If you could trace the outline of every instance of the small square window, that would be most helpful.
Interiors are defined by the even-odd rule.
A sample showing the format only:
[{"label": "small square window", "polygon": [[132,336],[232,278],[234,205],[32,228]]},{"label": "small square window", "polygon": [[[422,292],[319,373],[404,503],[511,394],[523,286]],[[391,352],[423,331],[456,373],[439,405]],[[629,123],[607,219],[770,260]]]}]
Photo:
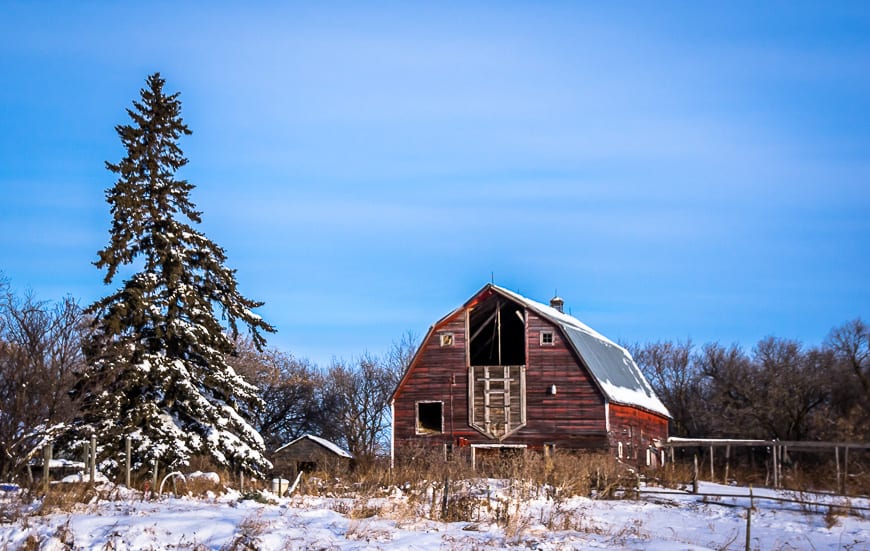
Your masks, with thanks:
[{"label": "small square window", "polygon": [[554,335],[552,331],[542,331],[540,334],[540,343],[543,347],[543,345],[554,345]]},{"label": "small square window", "polygon": [[440,336],[440,346],[445,347],[454,346],[454,333],[442,333],[438,336]]}]

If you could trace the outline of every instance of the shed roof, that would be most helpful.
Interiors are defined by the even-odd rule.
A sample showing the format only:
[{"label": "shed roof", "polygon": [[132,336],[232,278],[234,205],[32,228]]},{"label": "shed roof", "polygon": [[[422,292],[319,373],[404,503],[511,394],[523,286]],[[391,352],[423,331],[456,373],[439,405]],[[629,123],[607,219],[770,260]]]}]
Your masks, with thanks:
[{"label": "shed roof", "polygon": [[351,459],[354,457],[351,454],[332,442],[323,438],[309,434],[305,434],[282,446],[275,450],[275,454],[291,446],[304,439],[308,439],[318,444],[333,453],[339,456]]},{"label": "shed roof", "polygon": [[568,342],[586,366],[599,388],[608,400],[620,404],[636,406],[671,418],[670,413],[657,396],[627,350],[575,318],[556,309],[495,285],[489,284],[480,292],[490,289],[522,305],[560,327]]}]

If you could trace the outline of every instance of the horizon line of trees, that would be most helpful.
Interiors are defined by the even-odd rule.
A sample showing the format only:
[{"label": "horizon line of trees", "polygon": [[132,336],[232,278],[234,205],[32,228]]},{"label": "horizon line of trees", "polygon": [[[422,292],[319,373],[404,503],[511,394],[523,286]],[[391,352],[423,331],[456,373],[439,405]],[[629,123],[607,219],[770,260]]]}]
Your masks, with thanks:
[{"label": "horizon line of trees", "polygon": [[[748,351],[736,344],[725,346],[717,342],[696,345],[691,341],[658,341],[626,346],[673,417],[669,429],[673,436],[838,441],[870,441],[870,328],[860,317],[833,328],[820,345],[806,346],[794,339],[767,336]],[[338,358],[325,367],[276,348],[259,349],[248,339],[238,339],[236,353],[227,357],[227,364],[255,387],[261,403],[250,411],[250,421],[263,438],[266,450],[273,450],[308,432],[332,440],[363,460],[374,457],[388,449],[390,422],[388,400],[418,347],[418,337],[410,331],[400,336],[382,357],[366,353],[351,359]],[[0,280],[0,480],[20,472],[41,444],[78,415],[81,405],[72,389],[87,363],[81,349],[90,328],[86,313],[71,296],[55,302],[39,300],[30,292],[17,296],[6,279]]]},{"label": "horizon line of trees", "polygon": [[717,342],[697,346],[691,341],[660,341],[626,346],[659,397],[671,413],[670,432],[672,436],[825,441],[870,441],[870,327],[859,317],[831,329],[820,345],[806,347],[798,340],[771,336],[761,339],[749,352],[735,344],[725,346]]}]

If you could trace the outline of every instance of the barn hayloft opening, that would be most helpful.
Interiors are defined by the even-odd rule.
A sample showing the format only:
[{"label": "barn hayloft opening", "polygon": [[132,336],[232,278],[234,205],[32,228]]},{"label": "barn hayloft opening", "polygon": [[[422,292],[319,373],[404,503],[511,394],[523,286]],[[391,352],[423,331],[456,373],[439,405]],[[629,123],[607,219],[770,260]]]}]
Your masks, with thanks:
[{"label": "barn hayloft opening", "polygon": [[525,316],[523,307],[494,293],[472,309],[468,318],[470,366],[479,366],[524,365],[526,356],[525,341]]}]

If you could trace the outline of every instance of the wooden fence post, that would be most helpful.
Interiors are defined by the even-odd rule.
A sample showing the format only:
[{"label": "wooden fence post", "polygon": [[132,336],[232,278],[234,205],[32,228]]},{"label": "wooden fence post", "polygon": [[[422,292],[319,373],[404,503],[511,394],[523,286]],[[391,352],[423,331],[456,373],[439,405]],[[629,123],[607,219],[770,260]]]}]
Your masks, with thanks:
[{"label": "wooden fence post", "polygon": [[715,482],[714,465],[714,446],[710,445],[710,478],[711,482]]},{"label": "wooden fence post", "polygon": [[778,473],[778,461],[777,457],[778,447],[776,444],[773,444],[772,449],[772,460],[773,480],[773,484],[774,488],[779,488]]},{"label": "wooden fence post", "polygon": [[43,478],[44,490],[46,494],[50,491],[50,464],[52,460],[52,443],[48,442],[50,443],[45,444],[43,450]]},{"label": "wooden fence post", "polygon": [[95,484],[96,459],[96,436],[95,434],[91,436],[90,453],[90,484]]},{"label": "wooden fence post", "polygon": [[444,483],[441,511],[441,519],[442,521],[446,519],[448,511],[449,491],[449,477],[445,474]]},{"label": "wooden fence post", "polygon": [[848,466],[849,446],[844,446],[843,479],[843,495],[848,495]]},{"label": "wooden fence post", "polygon": [[125,439],[125,484],[129,489],[131,486],[131,439],[128,435]]},{"label": "wooden fence post", "polygon": [[730,467],[730,444],[726,445],[725,452],[725,465],[724,484],[728,484],[729,473]]},{"label": "wooden fence post", "polygon": [[698,456],[699,455],[695,454],[693,464],[693,477],[692,481],[693,489],[693,494],[698,494]]},{"label": "wooden fence post", "polygon": [[158,460],[155,458],[153,461],[153,479],[151,489],[152,495],[157,492],[158,486],[157,487],[158,479]]},{"label": "wooden fence post", "polygon": [[745,551],[751,551],[751,515],[754,504],[753,499],[753,495],[752,484],[749,488],[750,500],[750,504],[747,510],[747,518],[745,544]]}]

